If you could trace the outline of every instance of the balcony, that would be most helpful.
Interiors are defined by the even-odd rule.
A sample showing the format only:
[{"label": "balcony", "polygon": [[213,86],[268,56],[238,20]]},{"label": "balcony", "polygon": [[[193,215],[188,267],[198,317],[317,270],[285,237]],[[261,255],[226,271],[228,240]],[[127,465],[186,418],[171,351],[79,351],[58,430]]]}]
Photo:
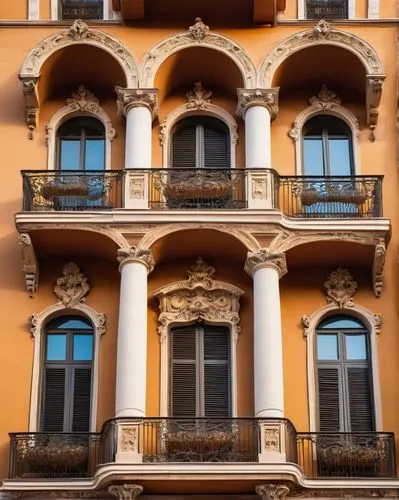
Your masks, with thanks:
[{"label": "balcony", "polygon": [[[139,466],[143,464],[182,463],[252,463],[263,462],[262,456],[269,451],[265,447],[269,446],[275,451],[279,444],[285,448],[281,450],[285,463],[298,464],[307,478],[391,478],[395,477],[395,446],[393,433],[297,433],[290,421],[281,419],[233,418],[229,419],[146,418],[142,419],[114,419],[105,423],[100,434],[10,433],[10,458],[9,479],[55,479],[92,477],[97,469],[117,462]],[[280,438],[275,438],[277,431]]]},{"label": "balcony", "polygon": [[382,176],[323,177],[281,176],[272,170],[256,169],[159,169],[127,171],[23,171],[23,208],[25,212],[72,211],[101,211],[125,208],[161,210],[232,210],[253,209],[278,210],[288,217],[304,219],[325,218],[354,218],[358,219],[382,217]]},{"label": "balcony", "polygon": [[306,5],[306,19],[348,19],[348,0],[307,0]]}]

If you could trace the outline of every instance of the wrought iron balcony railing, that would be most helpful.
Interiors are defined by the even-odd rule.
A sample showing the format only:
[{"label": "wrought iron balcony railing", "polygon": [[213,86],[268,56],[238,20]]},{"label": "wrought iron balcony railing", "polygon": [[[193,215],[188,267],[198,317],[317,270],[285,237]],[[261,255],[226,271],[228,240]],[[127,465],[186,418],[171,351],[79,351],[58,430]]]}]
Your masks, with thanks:
[{"label": "wrought iron balcony railing", "polygon": [[306,15],[307,19],[348,19],[348,0],[307,0],[306,5]]},{"label": "wrought iron balcony railing", "polygon": [[[279,209],[287,216],[297,218],[369,218],[382,216],[382,176],[315,177],[299,176],[280,176],[272,169],[157,169],[121,171],[23,171],[24,199],[24,211],[79,211],[124,208],[139,208],[161,210],[225,210],[248,209]],[[131,205],[132,199],[137,204]]]},{"label": "wrought iron balcony railing", "polygon": [[393,433],[372,432],[362,433],[297,433],[298,453],[298,462],[307,477],[323,477],[338,478],[347,477],[388,478],[395,477],[395,445]]},{"label": "wrought iron balcony railing", "polygon": [[[136,463],[197,463],[201,462],[226,463],[257,463],[268,449],[275,454],[276,447],[283,446],[281,450],[287,462],[296,463],[303,469],[305,476],[313,478],[326,477],[339,479],[343,477],[384,478],[395,477],[395,446],[393,433],[370,432],[366,433],[297,433],[291,422],[285,419],[232,418],[227,419],[207,418],[126,418],[108,420],[100,433],[10,433],[10,457],[9,478],[62,478],[91,477],[98,467],[119,461],[124,462],[131,460]],[[140,458],[132,460],[133,455]],[[123,456],[124,451],[129,459]]]},{"label": "wrought iron balcony railing", "polygon": [[103,0],[61,0],[61,19],[65,20],[74,19],[103,19]]},{"label": "wrought iron balcony railing", "polygon": [[9,478],[62,478],[77,477],[81,478],[93,476],[98,462],[98,455],[100,434],[92,433],[10,433],[10,455]]},{"label": "wrought iron balcony railing", "polygon": [[110,209],[122,207],[122,183],[123,171],[26,171],[22,172],[23,179],[24,211],[77,211]]}]

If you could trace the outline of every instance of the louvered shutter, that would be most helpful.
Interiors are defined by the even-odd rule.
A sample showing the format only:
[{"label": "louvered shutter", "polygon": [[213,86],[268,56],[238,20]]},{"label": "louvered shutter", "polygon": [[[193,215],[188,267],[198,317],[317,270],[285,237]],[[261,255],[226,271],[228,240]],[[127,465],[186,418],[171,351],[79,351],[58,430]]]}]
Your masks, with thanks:
[{"label": "louvered shutter", "polygon": [[196,330],[195,325],[191,327],[176,328],[172,330],[171,335],[172,368],[171,371],[171,415],[175,417],[195,417],[197,412],[197,381],[196,344]]},{"label": "louvered shutter", "polygon": [[196,168],[196,125],[194,124],[177,129],[173,134],[172,139],[172,166],[176,168]]},{"label": "louvered shutter", "polygon": [[226,327],[211,326],[207,325],[204,328],[204,383],[203,392],[205,417],[229,418],[230,414],[230,366],[229,362],[230,358],[229,331]]},{"label": "louvered shutter", "polygon": [[73,371],[73,376],[74,380],[73,387],[73,399],[72,422],[72,432],[87,432],[90,428],[90,418],[91,396],[91,367],[81,368],[76,367]]},{"label": "louvered shutter", "polygon": [[374,431],[371,391],[369,372],[368,367],[348,367],[347,371],[348,387],[349,411],[351,431],[354,432],[358,431],[361,432]]},{"label": "louvered shutter", "polygon": [[341,430],[340,421],[340,406],[341,402],[340,397],[340,380],[338,368],[318,367],[318,374],[319,408],[319,430],[322,432],[338,432]]},{"label": "louvered shutter", "polygon": [[42,430],[45,432],[64,432],[64,419],[65,397],[66,373],[65,368],[46,367],[45,371],[44,382],[44,396],[42,414],[43,414],[42,423]]},{"label": "louvered shutter", "polygon": [[229,136],[227,130],[211,128],[205,124],[204,127],[204,167],[207,168],[223,169],[230,168]]}]

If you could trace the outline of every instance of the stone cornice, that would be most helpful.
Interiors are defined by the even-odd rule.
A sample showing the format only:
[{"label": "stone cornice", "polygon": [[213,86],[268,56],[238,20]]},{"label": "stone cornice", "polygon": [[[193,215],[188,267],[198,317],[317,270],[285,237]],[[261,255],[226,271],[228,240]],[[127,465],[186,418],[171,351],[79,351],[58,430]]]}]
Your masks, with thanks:
[{"label": "stone cornice", "polygon": [[142,264],[146,266],[148,274],[152,272],[155,266],[155,262],[153,258],[151,250],[138,248],[134,246],[126,249],[119,249],[117,255],[117,259],[119,263],[119,271],[121,271],[124,265],[135,262]]},{"label": "stone cornice", "polygon": [[267,249],[262,249],[257,252],[248,252],[244,270],[251,276],[254,276],[255,272],[259,269],[267,267],[276,269],[279,274],[280,278],[288,272],[286,262],[285,253],[276,253],[272,252]]},{"label": "stone cornice", "polygon": [[158,115],[158,89],[141,89],[135,88],[133,89],[123,88],[116,85],[115,90],[118,97],[117,102],[118,112],[126,116],[130,109],[137,107],[145,107],[150,110],[153,121]]},{"label": "stone cornice", "polygon": [[278,105],[279,95],[279,88],[272,88],[270,89],[237,89],[238,103],[236,112],[238,116],[244,117],[247,109],[253,106],[261,106],[266,108],[269,112],[272,120],[276,117],[279,109]]}]

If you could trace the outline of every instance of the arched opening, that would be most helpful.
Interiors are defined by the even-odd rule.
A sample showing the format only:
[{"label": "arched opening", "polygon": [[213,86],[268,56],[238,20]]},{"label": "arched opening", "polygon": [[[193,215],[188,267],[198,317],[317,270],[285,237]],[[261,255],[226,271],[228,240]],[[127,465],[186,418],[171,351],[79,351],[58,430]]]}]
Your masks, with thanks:
[{"label": "arched opening", "polygon": [[43,362],[41,378],[40,431],[45,432],[89,432],[91,419],[92,387],[94,347],[94,329],[92,323],[83,316],[59,316],[47,323],[45,327],[43,349]]}]

